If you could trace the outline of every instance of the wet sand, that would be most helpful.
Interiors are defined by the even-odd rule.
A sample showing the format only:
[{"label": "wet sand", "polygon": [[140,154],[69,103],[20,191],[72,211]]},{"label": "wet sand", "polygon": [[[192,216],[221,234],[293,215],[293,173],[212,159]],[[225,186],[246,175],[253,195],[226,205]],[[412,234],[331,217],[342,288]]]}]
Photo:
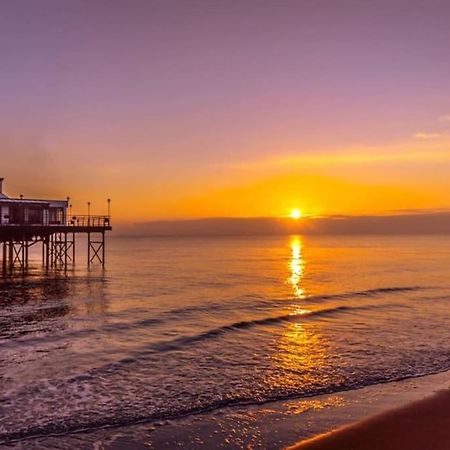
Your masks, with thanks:
[{"label": "wet sand", "polygon": [[412,403],[400,409],[395,409],[349,426],[316,437],[299,443],[289,448],[291,450],[385,450],[450,450],[450,388],[423,400]]}]

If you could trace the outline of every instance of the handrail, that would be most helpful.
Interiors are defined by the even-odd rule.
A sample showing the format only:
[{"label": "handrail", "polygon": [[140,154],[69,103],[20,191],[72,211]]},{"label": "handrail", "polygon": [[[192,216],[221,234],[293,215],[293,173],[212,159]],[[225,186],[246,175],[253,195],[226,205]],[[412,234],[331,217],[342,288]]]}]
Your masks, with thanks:
[{"label": "handrail", "polygon": [[6,227],[29,226],[37,227],[54,226],[78,227],[102,228],[111,226],[111,216],[87,215],[73,215],[65,220],[53,221],[46,221],[46,223],[30,223],[26,222],[18,223],[0,223],[0,228],[4,226]]},{"label": "handrail", "polygon": [[103,227],[111,226],[111,220],[110,216],[83,215],[75,215],[70,218],[68,218],[67,222],[67,226]]}]

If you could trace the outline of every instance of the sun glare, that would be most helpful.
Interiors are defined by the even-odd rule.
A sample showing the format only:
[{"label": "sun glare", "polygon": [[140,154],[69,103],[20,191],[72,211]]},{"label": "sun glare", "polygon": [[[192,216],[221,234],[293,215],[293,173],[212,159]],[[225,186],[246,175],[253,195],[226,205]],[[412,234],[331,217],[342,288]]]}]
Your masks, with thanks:
[{"label": "sun glare", "polygon": [[292,210],[290,216],[294,219],[298,219],[302,217],[302,212],[298,209],[296,208]]}]

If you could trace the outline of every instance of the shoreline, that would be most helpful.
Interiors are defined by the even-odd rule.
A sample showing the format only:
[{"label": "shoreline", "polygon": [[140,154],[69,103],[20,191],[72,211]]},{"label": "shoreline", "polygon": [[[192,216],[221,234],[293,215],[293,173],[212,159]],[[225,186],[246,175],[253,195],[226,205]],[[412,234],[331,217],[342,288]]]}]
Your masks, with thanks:
[{"label": "shoreline", "polygon": [[[58,448],[87,450],[101,442],[106,450],[144,450],[150,448],[178,448],[179,446],[201,448],[223,448],[237,450],[248,447],[276,450],[305,444],[329,435],[329,430],[342,430],[352,426],[352,423],[360,424],[380,415],[388,414],[394,408],[401,409],[415,402],[430,398],[436,391],[447,389],[450,384],[450,371],[421,377],[332,394],[325,394],[314,397],[277,401],[270,404],[232,407],[173,420],[164,420],[109,429],[98,429],[57,436],[42,436],[0,446],[0,448],[36,450]],[[354,449],[345,446],[345,450]],[[403,446],[395,449],[402,450]]]},{"label": "shoreline", "polygon": [[450,433],[450,387],[421,400],[415,401],[404,406],[387,411],[357,422],[300,442],[288,447],[287,450],[386,450],[397,450],[401,449],[416,450],[422,450],[427,448],[435,450],[445,450],[449,449]]}]

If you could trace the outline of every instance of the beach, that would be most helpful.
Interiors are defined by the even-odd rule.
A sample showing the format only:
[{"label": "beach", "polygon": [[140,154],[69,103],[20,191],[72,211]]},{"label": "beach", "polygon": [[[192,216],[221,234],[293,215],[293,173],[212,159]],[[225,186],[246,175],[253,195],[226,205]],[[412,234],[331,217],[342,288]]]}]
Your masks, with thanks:
[{"label": "beach", "polygon": [[110,450],[136,450],[186,448],[198,448],[205,449],[218,448],[230,450],[252,449],[277,450],[323,435],[330,430],[338,430],[343,429],[351,424],[366,421],[368,417],[379,416],[393,409],[400,410],[415,402],[427,399],[450,386],[450,372],[443,373],[378,385],[369,386],[362,389],[325,395],[281,401],[268,402],[260,405],[245,405],[225,408],[174,419],[159,420],[119,427],[93,429],[60,435],[46,435],[24,440],[20,439],[1,448],[11,450],[72,449],[89,450],[93,448],[104,448]]},{"label": "beach", "polygon": [[292,450],[397,450],[401,449],[416,450],[432,449],[437,450],[445,450],[449,449],[450,435],[450,389],[446,389],[426,399],[412,403],[402,408],[395,409],[349,426],[318,436],[288,448]]}]

